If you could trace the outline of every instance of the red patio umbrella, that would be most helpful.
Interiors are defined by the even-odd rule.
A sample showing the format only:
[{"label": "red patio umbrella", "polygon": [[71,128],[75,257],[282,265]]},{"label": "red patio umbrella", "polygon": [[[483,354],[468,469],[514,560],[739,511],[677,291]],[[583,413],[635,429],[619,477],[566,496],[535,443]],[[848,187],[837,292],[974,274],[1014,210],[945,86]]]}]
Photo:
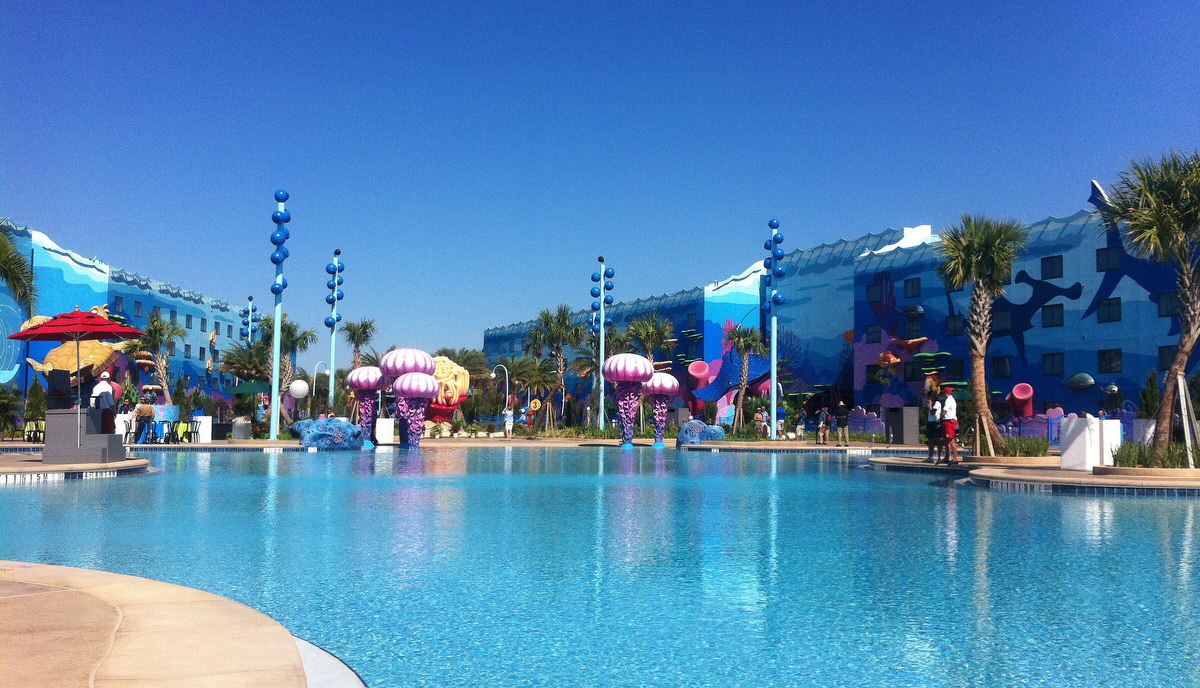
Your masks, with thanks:
[{"label": "red patio umbrella", "polygon": [[[80,311],[77,305],[74,311],[57,315],[46,322],[9,335],[8,339],[28,341],[54,341],[63,342],[72,341],[76,342],[77,360],[77,375],[80,363],[80,342],[86,340],[97,340],[139,337],[143,332],[92,313]],[[77,446],[81,445],[82,381],[77,379],[79,398],[77,410]]]}]

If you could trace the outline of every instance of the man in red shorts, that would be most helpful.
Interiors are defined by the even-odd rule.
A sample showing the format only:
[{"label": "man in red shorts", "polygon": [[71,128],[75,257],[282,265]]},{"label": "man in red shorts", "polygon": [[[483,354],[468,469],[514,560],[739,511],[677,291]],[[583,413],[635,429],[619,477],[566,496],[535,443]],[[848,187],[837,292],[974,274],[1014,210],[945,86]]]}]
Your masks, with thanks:
[{"label": "man in red shorts", "polygon": [[949,386],[942,389],[944,395],[941,404],[941,410],[940,414],[944,439],[947,445],[949,465],[956,465],[958,461],[957,444],[956,440],[957,428],[956,401],[953,396],[953,391]]}]

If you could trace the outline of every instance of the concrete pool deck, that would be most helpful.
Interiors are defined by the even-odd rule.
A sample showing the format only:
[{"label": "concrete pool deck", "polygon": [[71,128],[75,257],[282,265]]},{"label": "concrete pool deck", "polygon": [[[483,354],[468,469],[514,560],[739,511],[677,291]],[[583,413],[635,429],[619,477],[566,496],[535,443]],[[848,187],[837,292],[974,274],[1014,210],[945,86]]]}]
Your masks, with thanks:
[{"label": "concrete pool deck", "polygon": [[203,591],[147,579],[100,571],[0,560],[0,687],[54,686],[63,687],[128,688],[164,685],[196,687],[303,688],[309,686],[298,645],[287,629],[269,617],[236,602]]}]

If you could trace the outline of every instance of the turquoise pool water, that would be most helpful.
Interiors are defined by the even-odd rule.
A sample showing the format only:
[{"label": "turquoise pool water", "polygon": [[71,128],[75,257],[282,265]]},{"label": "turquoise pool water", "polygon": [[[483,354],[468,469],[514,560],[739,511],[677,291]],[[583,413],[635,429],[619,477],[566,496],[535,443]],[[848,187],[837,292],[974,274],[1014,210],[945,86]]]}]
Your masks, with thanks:
[{"label": "turquoise pool water", "polygon": [[984,491],[917,475],[875,472],[829,456],[560,449],[501,448],[384,454],[167,453],[150,456],[165,474],[0,489],[0,558],[98,568],[161,579],[225,595],[271,614],[295,633],[344,657],[373,687],[418,685],[663,686],[1194,685],[1200,683],[1197,594],[1197,505],[1181,500],[1020,494]]}]

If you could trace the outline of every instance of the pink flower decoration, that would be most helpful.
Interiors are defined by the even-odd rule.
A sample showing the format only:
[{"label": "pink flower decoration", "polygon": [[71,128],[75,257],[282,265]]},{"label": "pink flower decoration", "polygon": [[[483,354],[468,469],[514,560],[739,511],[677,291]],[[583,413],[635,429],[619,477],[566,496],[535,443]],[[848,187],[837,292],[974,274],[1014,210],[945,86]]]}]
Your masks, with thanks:
[{"label": "pink flower decoration", "polygon": [[653,365],[646,357],[629,353],[622,353],[610,357],[603,363],[602,372],[604,379],[610,382],[647,382],[654,374]]},{"label": "pink flower decoration", "polygon": [[406,373],[420,373],[432,375],[436,369],[436,365],[431,356],[427,353],[421,350],[413,348],[402,348],[388,352],[381,357],[380,368],[383,374],[392,378],[397,378]]}]

